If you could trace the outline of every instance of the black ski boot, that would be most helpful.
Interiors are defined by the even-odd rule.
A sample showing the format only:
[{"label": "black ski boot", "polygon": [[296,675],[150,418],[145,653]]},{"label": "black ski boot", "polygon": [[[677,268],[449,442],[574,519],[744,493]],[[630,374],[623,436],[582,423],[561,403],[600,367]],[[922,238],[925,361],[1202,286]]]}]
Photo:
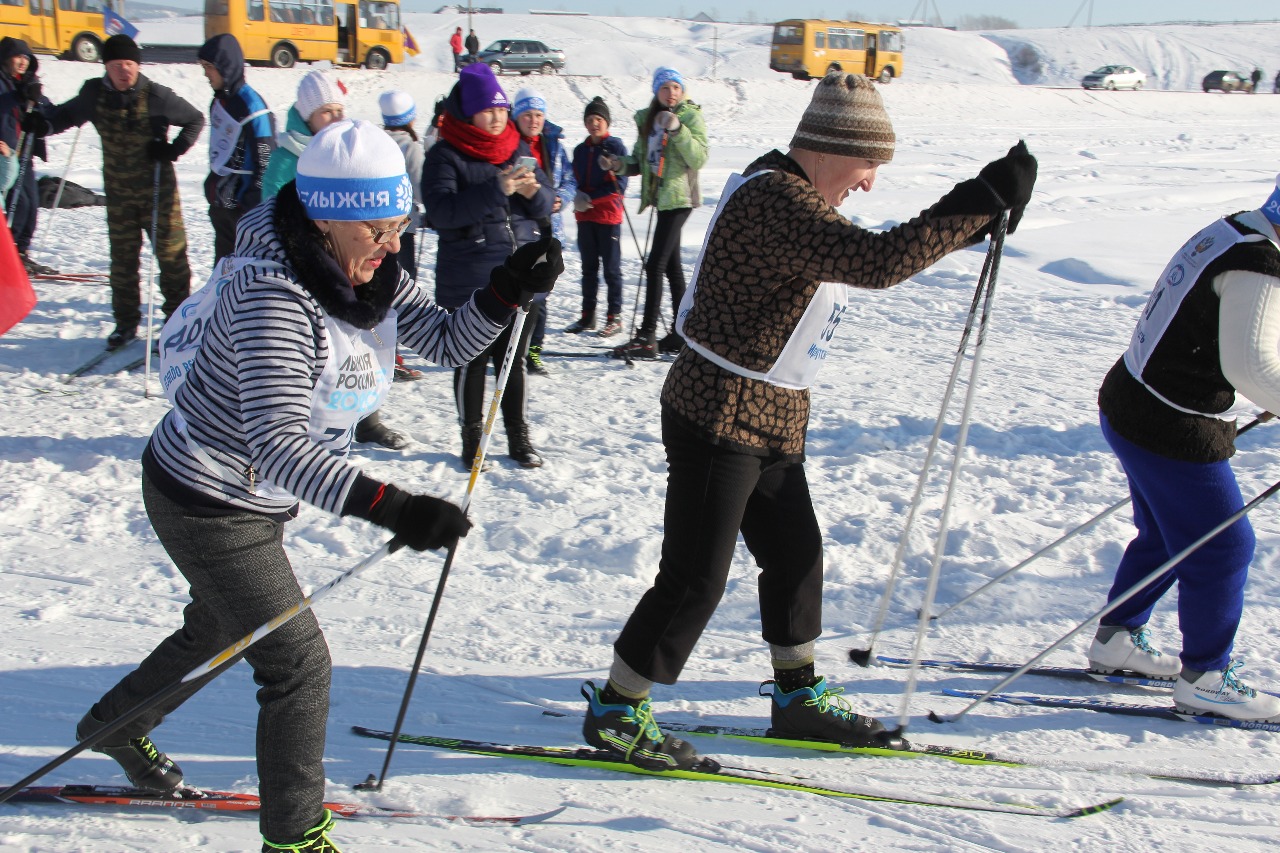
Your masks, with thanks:
[{"label": "black ski boot", "polygon": [[[483,435],[483,422],[463,424],[462,431],[462,450],[460,458],[463,469],[470,472]],[[492,466],[487,457],[481,470],[486,472]]]},{"label": "black ski boot", "polygon": [[584,311],[579,319],[565,329],[565,333],[575,334],[579,334],[586,331],[594,330],[596,327],[595,311]]},{"label": "black ski boot", "polygon": [[656,332],[641,330],[632,340],[625,344],[619,345],[610,351],[610,357],[631,360],[639,359],[644,360],[652,360],[657,358]]},{"label": "black ski boot", "polygon": [[358,422],[355,429],[355,442],[360,443],[373,443],[394,450],[402,449],[409,445],[411,438],[407,435],[389,427],[381,421],[380,413],[375,411]]},{"label": "black ski boot", "polygon": [[685,344],[684,339],[676,332],[673,330],[658,341],[657,346],[659,353],[666,354],[677,354],[684,348]]},{"label": "black ski boot", "polygon": [[108,337],[106,343],[106,350],[113,351],[129,343],[137,338],[137,331],[136,327],[117,326]]},{"label": "black ski boot", "polygon": [[790,692],[783,692],[774,681],[766,681],[761,686],[760,694],[772,696],[771,737],[818,740],[863,747],[877,747],[887,749],[909,749],[908,745],[901,736],[886,729],[883,724],[873,718],[853,712],[847,701],[840,696],[844,688],[829,688],[824,677],[819,677],[812,686],[799,688]]},{"label": "black ski boot", "polygon": [[[105,754],[112,758],[121,766],[130,782],[136,787],[165,794],[173,792],[182,785],[183,775],[180,767],[164,753],[159,751],[147,736],[128,738],[115,734],[93,747],[93,751]],[[76,739],[82,741],[107,724],[95,717],[92,708],[76,726]]]},{"label": "black ski boot", "polygon": [[537,468],[543,466],[543,460],[532,445],[527,422],[521,422],[507,427],[507,431],[509,451],[508,455],[522,467],[527,468]]},{"label": "black ski boot", "polygon": [[272,853],[272,851],[292,851],[296,853],[342,853],[330,837],[329,832],[333,829],[335,821],[333,815],[329,810],[325,808],[321,821],[314,827],[306,831],[300,841],[288,843],[277,843],[267,840],[264,835],[262,848],[263,853]]},{"label": "black ski boot", "polygon": [[581,687],[581,693],[589,702],[583,729],[584,738],[590,745],[616,754],[635,766],[656,771],[701,769],[713,772],[720,768],[715,763],[698,755],[692,746],[685,741],[663,733],[653,719],[650,701],[646,698],[634,705],[624,704],[605,704],[601,699],[601,691],[590,680]]}]

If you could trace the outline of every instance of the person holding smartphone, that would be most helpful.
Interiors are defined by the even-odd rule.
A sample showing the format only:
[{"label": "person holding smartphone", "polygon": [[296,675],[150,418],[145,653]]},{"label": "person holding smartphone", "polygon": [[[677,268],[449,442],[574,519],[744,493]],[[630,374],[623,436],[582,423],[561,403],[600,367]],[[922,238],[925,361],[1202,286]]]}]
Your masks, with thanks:
[{"label": "person holding smartphone", "polygon": [[[554,196],[548,179],[510,118],[510,102],[488,65],[476,64],[463,68],[445,103],[439,126],[439,141],[428,151],[423,169],[422,192],[427,222],[439,235],[435,272],[437,302],[448,309],[466,304],[476,290],[486,286],[489,271],[521,246],[539,239],[539,222],[551,216]],[[487,369],[491,362],[498,374],[511,337],[509,328],[471,363],[455,370],[454,389],[462,436],[461,464],[469,471],[482,435]],[[502,412],[510,457],[523,468],[541,467],[542,459],[532,444],[527,417],[526,365],[523,357],[533,325],[526,323],[502,400]]]}]

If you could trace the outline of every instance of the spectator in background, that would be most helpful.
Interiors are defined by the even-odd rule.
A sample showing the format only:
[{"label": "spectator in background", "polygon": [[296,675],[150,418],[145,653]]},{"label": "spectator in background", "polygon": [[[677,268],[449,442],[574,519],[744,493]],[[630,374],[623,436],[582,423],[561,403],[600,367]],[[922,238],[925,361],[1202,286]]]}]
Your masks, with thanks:
[{"label": "spectator in background", "polygon": [[[400,250],[397,256],[402,268],[414,279],[418,277],[416,232],[422,220],[421,180],[424,157],[424,149],[413,127],[416,116],[416,105],[412,97],[407,92],[396,90],[383,93],[379,99],[379,107],[382,114],[384,129],[397,144],[404,156],[407,172],[413,186],[414,203],[409,225],[400,238]],[[422,371],[407,366],[399,353],[395,358],[394,381],[416,381],[423,377]]]},{"label": "spectator in background", "polygon": [[215,261],[234,252],[237,220],[261,201],[263,180],[275,142],[274,117],[262,98],[245,82],[243,50],[232,34],[219,34],[206,41],[197,53],[200,65],[215,94],[210,106],[210,172],[204,184],[215,236]]},{"label": "spectator in background", "polygon": [[470,29],[465,41],[465,46],[469,56],[473,62],[478,56],[480,46],[479,41],[474,29]]},{"label": "spectator in background", "polygon": [[584,124],[589,137],[574,149],[573,166],[577,187],[574,204],[579,250],[582,261],[582,312],[579,320],[565,330],[571,334],[595,330],[599,282],[599,269],[602,265],[607,294],[607,314],[604,327],[598,332],[599,337],[608,338],[622,330],[621,224],[625,214],[623,205],[628,179],[614,174],[600,165],[601,155],[625,158],[628,152],[624,143],[609,133],[611,118],[609,107],[598,95],[584,109]]},{"label": "spectator in background", "polygon": [[[485,287],[490,270],[522,246],[538,239],[538,221],[551,216],[553,194],[544,172],[519,165],[519,157],[533,155],[509,117],[510,103],[489,65],[478,63],[464,67],[446,100],[440,127],[440,139],[427,154],[421,187],[428,220],[439,235],[435,274],[436,302],[447,309],[467,304],[476,290]],[[462,435],[462,465],[470,470],[483,433],[484,401],[487,368],[491,361],[499,373],[511,336],[510,326],[480,356],[455,371],[454,389]],[[526,415],[526,362],[521,356],[513,362],[501,404],[510,457],[524,468],[541,467],[542,459],[532,445]],[[516,352],[522,354],[532,329],[526,322]]]},{"label": "spectator in background", "polygon": [[453,55],[454,68],[455,72],[461,69],[461,55],[464,47],[463,42],[462,27],[457,27],[449,40],[449,44]]},{"label": "spectator in background", "polygon": [[[512,115],[523,141],[529,146],[537,165],[549,178],[555,195],[550,221],[550,235],[542,228],[542,236],[553,236],[563,242],[564,234],[561,211],[566,205],[571,205],[577,189],[571,162],[562,143],[564,129],[546,120],[547,103],[545,97],[535,89],[525,87],[517,93],[512,109]],[[547,316],[546,297],[533,302],[527,320],[533,327],[526,356],[528,371],[533,374],[548,374],[541,355]]]},{"label": "spectator in background", "polygon": [[[155,227],[153,251],[158,262],[164,314],[167,318],[189,294],[191,273],[187,255],[187,244],[174,163],[194,145],[205,123],[201,112],[170,89],[140,74],[141,49],[128,35],[116,34],[104,41],[101,53],[107,74],[84,82],[75,98],[48,110],[46,130],[55,134],[91,121],[101,138],[110,263],[110,281],[115,328],[107,338],[107,349],[117,349],[135,338],[141,318],[139,266],[143,232],[150,234],[154,218]],[[171,142],[168,137],[172,126],[182,128]]]},{"label": "spectator in background", "polygon": [[1255,67],[1250,77],[1252,85],[1251,86],[1250,93],[1256,93],[1260,84],[1263,74],[1260,68]]},{"label": "spectator in background", "polygon": [[20,143],[19,131],[28,132],[41,126],[40,111],[50,104],[43,96],[41,83],[38,78],[38,61],[25,41],[9,37],[0,39],[0,137],[14,158],[10,166],[14,182],[6,200],[5,210],[16,247],[28,274],[51,274],[56,270],[30,260],[27,253],[36,228],[39,197],[33,165],[34,158],[46,159],[45,145],[36,132],[32,143],[24,152]]}]

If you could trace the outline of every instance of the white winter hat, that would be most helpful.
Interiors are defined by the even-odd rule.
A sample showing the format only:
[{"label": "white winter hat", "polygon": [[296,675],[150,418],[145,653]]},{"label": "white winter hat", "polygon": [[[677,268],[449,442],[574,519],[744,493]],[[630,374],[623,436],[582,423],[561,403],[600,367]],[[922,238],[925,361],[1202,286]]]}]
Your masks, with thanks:
[{"label": "white winter hat", "polygon": [[309,121],[313,113],[326,104],[335,103],[345,105],[347,89],[341,81],[320,70],[313,70],[301,80],[298,87],[295,108],[304,121]]},{"label": "white winter hat", "polygon": [[525,112],[536,110],[547,114],[547,102],[541,93],[530,87],[526,87],[519,90],[514,99],[511,115],[513,119]]},{"label": "white winter hat", "polygon": [[409,215],[413,205],[412,185],[406,173],[404,157],[395,141],[381,129],[365,120],[344,120],[327,126],[314,136],[297,160],[296,192],[312,220],[368,220],[394,218]]},{"label": "white winter hat", "polygon": [[416,105],[411,95],[403,90],[386,91],[379,97],[379,104],[384,126],[389,127],[401,127],[410,125],[416,117]]}]

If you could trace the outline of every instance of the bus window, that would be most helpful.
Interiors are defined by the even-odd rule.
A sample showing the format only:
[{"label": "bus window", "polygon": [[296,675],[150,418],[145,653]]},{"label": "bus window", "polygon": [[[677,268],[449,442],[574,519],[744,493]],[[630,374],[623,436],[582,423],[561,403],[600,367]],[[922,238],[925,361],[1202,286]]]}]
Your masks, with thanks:
[{"label": "bus window", "polygon": [[246,0],[247,6],[246,20],[251,21],[260,22],[265,20],[265,8],[262,0]]},{"label": "bus window", "polygon": [[881,50],[891,52],[902,52],[904,40],[901,33],[890,31],[880,31],[880,46]]},{"label": "bus window", "polygon": [[814,33],[814,47],[817,49],[824,49],[825,47],[826,32],[818,31]]},{"label": "bus window", "polygon": [[31,15],[53,17],[53,5],[51,0],[46,7],[43,0],[30,0],[29,7]]},{"label": "bus window", "polygon": [[7,6],[20,6],[24,5],[23,0],[0,0],[0,5]]},{"label": "bus window", "polygon": [[794,26],[778,25],[775,29],[773,40],[773,44],[784,45],[802,45],[804,40],[803,28]]},{"label": "bus window", "polygon": [[400,29],[398,4],[391,2],[381,2],[381,0],[361,0],[359,5],[362,25],[371,29],[392,30]]},{"label": "bus window", "polygon": [[228,4],[228,0],[205,0],[204,9],[205,16],[218,16],[223,17],[227,16],[229,9]]}]

